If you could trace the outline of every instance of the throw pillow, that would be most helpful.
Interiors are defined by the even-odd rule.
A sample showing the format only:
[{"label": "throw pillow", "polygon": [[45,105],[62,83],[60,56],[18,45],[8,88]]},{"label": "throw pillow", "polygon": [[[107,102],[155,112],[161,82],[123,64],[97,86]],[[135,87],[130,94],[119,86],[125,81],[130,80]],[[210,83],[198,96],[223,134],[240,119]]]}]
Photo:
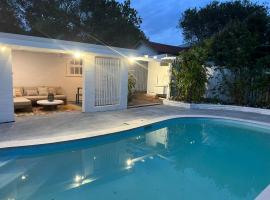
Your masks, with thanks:
[{"label": "throw pillow", "polygon": [[38,96],[38,92],[37,89],[27,89],[26,91],[26,95],[29,96]]},{"label": "throw pillow", "polygon": [[61,87],[57,87],[56,90],[56,95],[64,95],[64,93]]},{"label": "throw pillow", "polygon": [[46,87],[38,87],[38,90],[39,96],[48,96],[48,88]]},{"label": "throw pillow", "polygon": [[18,97],[22,97],[22,92],[20,88],[14,88],[13,91],[13,96]]}]

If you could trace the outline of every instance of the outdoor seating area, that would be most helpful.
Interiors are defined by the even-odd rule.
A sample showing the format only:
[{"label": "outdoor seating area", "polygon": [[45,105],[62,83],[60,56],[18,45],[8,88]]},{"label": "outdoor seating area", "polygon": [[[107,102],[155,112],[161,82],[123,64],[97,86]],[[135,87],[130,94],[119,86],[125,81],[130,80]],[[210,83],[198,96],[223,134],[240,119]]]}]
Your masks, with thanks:
[{"label": "outdoor seating area", "polygon": [[39,52],[32,50],[27,51],[17,50],[11,50],[12,58],[11,62],[12,68],[12,74],[13,88],[12,86],[13,98],[14,114],[18,117],[25,116],[51,114],[56,112],[73,111],[82,111],[81,105],[75,105],[75,95],[78,87],[82,87],[82,73],[81,75],[82,63],[81,58],[75,59],[73,55],[60,53],[43,52]]},{"label": "outdoor seating area", "polygon": [[[51,86],[41,86],[37,87],[14,87],[13,90],[13,97],[14,107],[15,113],[19,113],[19,115],[24,112],[23,116],[27,113],[33,113],[38,114],[40,110],[44,110],[48,111],[57,110],[57,106],[62,104],[66,105],[67,103],[67,97],[61,87]],[[48,97],[49,93],[53,95],[53,99],[52,101],[48,101]],[[32,108],[35,107],[35,109]]]},{"label": "outdoor seating area", "polygon": [[13,88],[13,92],[14,108],[16,109],[20,109],[29,107],[37,104],[37,101],[42,100],[47,100],[48,96],[49,92],[50,93],[54,94],[54,98],[57,100],[62,100],[66,105],[67,98],[63,91],[61,87],[49,87],[44,86],[40,87],[17,87]]}]

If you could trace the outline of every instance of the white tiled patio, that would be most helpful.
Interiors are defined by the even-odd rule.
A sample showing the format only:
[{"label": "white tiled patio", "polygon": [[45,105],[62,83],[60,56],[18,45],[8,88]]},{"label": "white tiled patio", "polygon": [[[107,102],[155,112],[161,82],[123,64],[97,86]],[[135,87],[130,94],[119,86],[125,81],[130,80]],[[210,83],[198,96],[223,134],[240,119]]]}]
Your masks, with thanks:
[{"label": "white tiled patio", "polygon": [[155,106],[136,108],[119,111],[111,111],[95,113],[65,112],[40,116],[18,117],[15,123],[0,124],[0,148],[39,144],[63,141],[69,140],[96,136],[116,132],[133,128],[166,119],[175,117],[192,116],[213,116],[239,119],[253,121],[261,123],[270,124],[270,119],[269,115],[263,115],[259,114],[229,111],[199,110],[195,110],[183,109],[171,106],[160,105]]}]

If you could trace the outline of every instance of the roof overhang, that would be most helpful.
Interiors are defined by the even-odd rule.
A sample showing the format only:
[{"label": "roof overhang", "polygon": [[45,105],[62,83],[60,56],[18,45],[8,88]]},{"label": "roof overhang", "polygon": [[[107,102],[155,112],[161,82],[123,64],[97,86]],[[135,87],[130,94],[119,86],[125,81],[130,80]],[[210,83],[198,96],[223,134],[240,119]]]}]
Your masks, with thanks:
[{"label": "roof overhang", "polygon": [[138,56],[138,51],[131,49],[121,48],[102,45],[99,45],[84,43],[53,39],[45,38],[30,36],[0,32],[0,45],[7,46],[14,50],[25,50],[42,52],[61,53],[72,53],[78,51],[84,53],[91,53],[104,55],[119,56],[119,57]]}]

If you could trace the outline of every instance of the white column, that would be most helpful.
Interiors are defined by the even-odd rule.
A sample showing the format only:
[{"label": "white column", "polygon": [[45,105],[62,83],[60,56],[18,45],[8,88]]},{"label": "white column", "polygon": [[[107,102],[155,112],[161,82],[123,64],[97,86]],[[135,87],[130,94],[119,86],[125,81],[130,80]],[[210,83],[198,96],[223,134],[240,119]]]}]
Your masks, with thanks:
[{"label": "white column", "polygon": [[169,90],[171,90],[170,85],[172,78],[172,64],[169,64],[168,73],[169,77],[169,81],[167,90],[166,99],[170,99],[170,95],[171,91]]},{"label": "white column", "polygon": [[6,122],[10,122],[14,121],[14,112],[13,95],[12,64],[11,49],[9,48],[5,48],[3,47],[0,51],[0,123]]},{"label": "white column", "polygon": [[86,54],[84,55],[83,56],[83,90],[82,88],[83,93],[82,110],[84,112],[92,112],[94,111],[95,103],[95,59],[93,55],[90,55]]},{"label": "white column", "polygon": [[127,104],[128,98],[127,100],[128,92],[128,68],[129,64],[127,60],[125,59],[123,59],[121,65],[121,69],[120,86],[120,109],[125,109],[127,108]]}]

